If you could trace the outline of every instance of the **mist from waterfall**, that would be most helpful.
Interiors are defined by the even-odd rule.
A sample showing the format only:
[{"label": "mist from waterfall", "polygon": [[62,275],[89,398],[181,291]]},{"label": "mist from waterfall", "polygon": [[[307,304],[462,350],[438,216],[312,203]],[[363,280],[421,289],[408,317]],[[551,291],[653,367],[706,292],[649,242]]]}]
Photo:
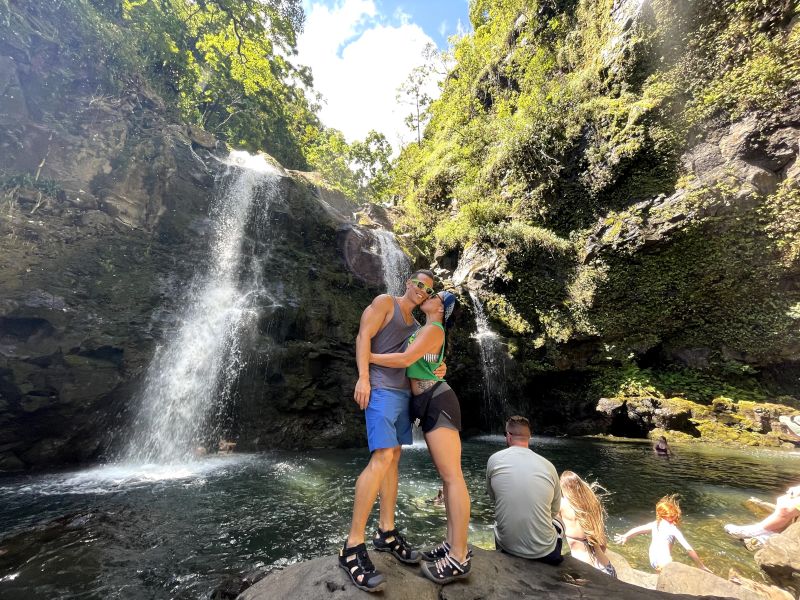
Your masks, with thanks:
[{"label": "mist from waterfall", "polygon": [[508,416],[508,403],[504,349],[498,334],[492,330],[480,299],[475,291],[469,289],[469,295],[472,302],[475,314],[477,331],[475,337],[479,347],[484,386],[482,413],[490,429],[494,429],[501,426],[501,420]]},{"label": "mist from waterfall", "polygon": [[386,293],[393,295],[402,295],[405,290],[405,282],[410,272],[411,267],[409,259],[402,250],[397,242],[394,234],[386,230],[378,229],[373,232],[378,243],[378,248],[381,258],[383,273],[383,277],[386,288]]},{"label": "mist from waterfall", "polygon": [[191,457],[194,448],[216,442],[221,434],[220,425],[230,398],[231,388],[243,366],[241,339],[255,323],[266,293],[261,280],[261,263],[253,257],[243,255],[242,249],[249,221],[265,217],[269,204],[277,198],[280,173],[261,157],[233,151],[211,207],[212,237],[207,269],[195,276],[186,295],[184,308],[175,330],[156,351],[147,371],[133,434],[122,459],[130,462],[166,464],[181,462]]}]

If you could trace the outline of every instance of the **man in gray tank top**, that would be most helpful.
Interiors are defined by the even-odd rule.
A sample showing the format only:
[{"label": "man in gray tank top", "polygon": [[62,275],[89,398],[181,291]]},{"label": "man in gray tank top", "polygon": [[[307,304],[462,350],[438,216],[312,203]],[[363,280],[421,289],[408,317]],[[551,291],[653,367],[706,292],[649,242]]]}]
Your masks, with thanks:
[{"label": "man in gray tank top", "polygon": [[421,554],[409,546],[396,528],[394,520],[398,486],[398,469],[402,445],[412,444],[412,433],[409,413],[410,387],[404,368],[380,367],[369,362],[371,353],[385,354],[404,351],[410,336],[419,326],[411,312],[433,293],[434,276],[431,271],[421,270],[413,273],[407,282],[404,296],[396,297],[384,294],[377,297],[363,312],[356,342],[356,358],[359,376],[355,389],[354,400],[365,413],[368,443],[371,454],[370,461],[356,481],[352,523],[350,531],[339,556],[339,564],[348,574],[355,585],[365,591],[378,591],[384,587],[385,577],[377,571],[369,558],[364,540],[367,521],[377,496],[380,492],[380,511],[379,528],[372,541],[375,549],[389,552],[402,562],[415,564],[421,561]]}]

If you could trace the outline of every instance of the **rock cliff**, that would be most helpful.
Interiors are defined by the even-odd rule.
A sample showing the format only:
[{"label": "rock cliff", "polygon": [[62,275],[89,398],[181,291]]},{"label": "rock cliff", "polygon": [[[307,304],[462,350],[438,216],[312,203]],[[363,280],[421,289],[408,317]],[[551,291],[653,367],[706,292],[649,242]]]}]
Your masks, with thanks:
[{"label": "rock cliff", "polygon": [[[0,203],[0,471],[88,460],[109,455],[124,439],[127,422],[134,416],[142,375],[156,348],[174,328],[189,280],[204,266],[209,244],[209,208],[228,153],[208,132],[178,123],[158,95],[134,77],[116,90],[83,58],[69,51],[80,42],[78,29],[70,37],[55,37],[53,25],[20,8],[13,15],[16,34],[0,37]],[[361,309],[382,289],[381,269],[369,230],[355,225],[354,206],[341,196],[318,186],[313,175],[287,171],[280,184],[279,199],[261,219],[271,228],[271,250],[262,275],[278,292],[278,302],[262,308],[256,330],[244,350],[248,368],[233,390],[231,434],[239,439],[241,449],[356,445],[363,442],[363,425],[351,397],[354,378],[353,342]],[[258,239],[247,243],[257,249]]]}]

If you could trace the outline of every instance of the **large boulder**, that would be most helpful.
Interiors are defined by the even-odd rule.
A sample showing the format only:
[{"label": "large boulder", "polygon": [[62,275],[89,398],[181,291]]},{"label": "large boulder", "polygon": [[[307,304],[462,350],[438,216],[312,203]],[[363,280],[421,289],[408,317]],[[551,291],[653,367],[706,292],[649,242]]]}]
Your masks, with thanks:
[{"label": "large boulder", "polygon": [[792,590],[796,594],[800,594],[800,522],[796,522],[780,534],[771,537],[765,542],[764,547],[755,554],[756,561],[771,580],[781,587]]},{"label": "large boulder", "polygon": [[[493,600],[541,597],[551,599],[571,598],[588,600],[664,598],[674,600],[696,598],[696,595],[670,595],[630,585],[601,573],[590,566],[567,556],[561,566],[555,567],[501,553],[474,548],[472,575],[467,579],[442,587],[423,577],[416,566],[405,566],[383,553],[371,553],[377,568],[385,574],[388,582],[381,597],[387,600]],[[272,573],[239,596],[239,600],[269,600],[289,597],[293,600],[340,600],[365,597],[364,593],[355,588],[346,575],[338,566],[336,558],[328,556],[293,565],[282,571]],[[709,599],[720,596],[702,596]]]},{"label": "large boulder", "polygon": [[708,595],[745,600],[764,600],[765,596],[753,590],[724,579],[713,574],[678,562],[672,562],[662,569],[659,575],[656,590],[677,594]]}]

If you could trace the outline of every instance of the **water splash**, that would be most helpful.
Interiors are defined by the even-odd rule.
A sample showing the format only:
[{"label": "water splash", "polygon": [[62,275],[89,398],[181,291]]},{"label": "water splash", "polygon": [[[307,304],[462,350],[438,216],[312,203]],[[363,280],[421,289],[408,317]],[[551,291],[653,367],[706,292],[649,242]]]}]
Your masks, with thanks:
[{"label": "water splash", "polygon": [[378,229],[373,232],[378,243],[378,249],[381,257],[384,281],[386,288],[386,293],[393,295],[402,295],[404,292],[405,282],[410,272],[411,265],[409,260],[398,244],[393,233],[382,229]]},{"label": "water splash", "polygon": [[190,284],[178,326],[163,346],[158,348],[148,368],[140,401],[140,410],[124,460],[129,462],[166,464],[183,462],[191,458],[193,449],[219,437],[219,417],[227,406],[232,386],[243,366],[241,341],[246,331],[256,323],[259,305],[264,305],[266,292],[261,281],[261,262],[253,257],[243,255],[242,249],[248,223],[255,213],[257,219],[266,215],[269,205],[277,196],[281,173],[262,157],[235,150],[226,162],[228,167],[212,206],[213,237],[207,270]]},{"label": "water splash", "polygon": [[475,313],[477,330],[474,337],[478,343],[481,361],[481,369],[483,374],[484,388],[482,414],[490,430],[502,426],[501,422],[508,414],[508,405],[504,348],[499,336],[491,328],[483,306],[475,291],[470,290],[469,294]]}]

